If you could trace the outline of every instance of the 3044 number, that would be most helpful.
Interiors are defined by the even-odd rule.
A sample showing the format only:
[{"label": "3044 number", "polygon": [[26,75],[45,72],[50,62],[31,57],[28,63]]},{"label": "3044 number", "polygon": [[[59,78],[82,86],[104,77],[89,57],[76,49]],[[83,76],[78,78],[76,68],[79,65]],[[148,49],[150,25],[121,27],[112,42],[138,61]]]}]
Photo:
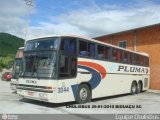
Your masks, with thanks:
[{"label": "3044 number", "polygon": [[58,87],[58,93],[64,93],[69,92],[69,87]]}]

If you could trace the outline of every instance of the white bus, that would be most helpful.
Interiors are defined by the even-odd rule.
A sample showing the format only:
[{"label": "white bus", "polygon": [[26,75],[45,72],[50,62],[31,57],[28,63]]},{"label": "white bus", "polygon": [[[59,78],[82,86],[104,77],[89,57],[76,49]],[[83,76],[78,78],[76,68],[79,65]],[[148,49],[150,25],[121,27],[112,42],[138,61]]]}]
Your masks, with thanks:
[{"label": "white bus", "polygon": [[56,36],[52,37],[47,37],[35,39],[27,41],[24,52],[23,63],[23,71],[20,78],[19,78],[17,90],[19,95],[22,97],[32,99],[48,102],[55,103],[60,103],[64,102],[75,101],[78,103],[85,103],[90,101],[95,98],[97,98],[116,95],[128,93],[134,94],[139,93],[148,89],[149,85],[149,77],[150,73],[149,64],[149,58],[148,54],[135,52],[121,48],[102,42],[96,40],[83,37],[73,36]]},{"label": "white bus", "polygon": [[13,67],[12,72],[12,76],[11,80],[10,87],[13,92],[16,92],[16,88],[18,81],[19,75],[21,71],[22,64],[22,60],[24,47],[20,47],[20,49],[19,47],[15,56]]}]

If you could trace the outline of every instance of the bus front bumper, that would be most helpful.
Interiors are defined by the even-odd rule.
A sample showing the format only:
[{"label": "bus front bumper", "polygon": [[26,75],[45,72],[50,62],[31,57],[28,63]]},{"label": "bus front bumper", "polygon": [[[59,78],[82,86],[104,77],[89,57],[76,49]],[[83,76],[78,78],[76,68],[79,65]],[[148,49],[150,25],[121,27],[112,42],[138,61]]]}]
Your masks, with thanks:
[{"label": "bus front bumper", "polygon": [[17,94],[22,98],[24,98],[36,100],[47,102],[56,103],[56,97],[54,93],[53,95],[53,91],[49,93],[45,92],[32,91],[28,90],[17,89]]},{"label": "bus front bumper", "polygon": [[11,80],[10,87],[12,91],[16,92],[17,90],[18,81],[19,80],[15,79],[12,78]]}]

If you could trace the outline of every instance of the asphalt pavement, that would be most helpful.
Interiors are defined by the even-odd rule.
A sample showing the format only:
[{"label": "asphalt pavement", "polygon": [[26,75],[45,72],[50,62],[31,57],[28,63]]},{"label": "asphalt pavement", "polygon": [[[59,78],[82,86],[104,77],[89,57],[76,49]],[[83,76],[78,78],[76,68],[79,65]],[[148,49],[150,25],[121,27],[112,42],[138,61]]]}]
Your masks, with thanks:
[{"label": "asphalt pavement", "polygon": [[159,91],[155,92],[153,90],[149,90],[149,91],[134,95],[130,95],[128,94],[111,97],[109,97],[93,100],[89,103],[83,105],[79,105],[74,102],[65,103],[59,104],[47,103],[39,101],[32,100],[26,99],[20,99],[18,95],[12,92],[10,88],[10,82],[0,80],[0,113],[2,114],[6,113],[15,114],[110,114],[114,113],[118,114],[125,113],[131,114],[132,113],[141,114],[145,114],[152,113],[156,114],[160,113],[160,93]]}]

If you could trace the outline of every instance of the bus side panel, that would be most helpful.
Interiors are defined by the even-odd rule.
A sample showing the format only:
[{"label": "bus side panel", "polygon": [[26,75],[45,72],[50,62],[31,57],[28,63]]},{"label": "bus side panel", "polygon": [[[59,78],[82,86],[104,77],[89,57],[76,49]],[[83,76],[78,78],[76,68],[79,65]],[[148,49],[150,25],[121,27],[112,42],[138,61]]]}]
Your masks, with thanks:
[{"label": "bus side panel", "polygon": [[64,102],[75,101],[72,89],[72,85],[75,81],[75,79],[66,79],[62,80],[58,80],[57,85],[57,92],[56,90],[57,98],[57,102],[59,103]]},{"label": "bus side panel", "polygon": [[[97,86],[93,88],[91,84],[92,95],[92,98],[96,98],[108,96],[117,95],[121,94],[130,93],[131,89],[131,85],[133,81],[137,81],[137,84],[140,80],[143,82],[143,90],[147,90],[149,85],[149,68],[147,67],[137,66],[125,64],[116,63],[112,62],[95,60],[94,59],[90,59],[78,58],[80,65],[83,63],[85,67],[84,68],[85,70],[87,66],[88,67],[97,71],[99,73],[97,73],[94,71],[89,71],[92,76],[92,77],[96,75],[93,74],[100,74],[101,78],[100,77],[100,82],[97,82],[98,81],[97,77],[93,78],[95,84],[97,83]],[[96,66],[100,66],[104,68],[105,69],[105,73],[103,74],[102,75],[103,71],[98,70]],[[79,77],[86,76],[86,74],[83,74]],[[88,79],[88,83],[94,83],[89,80]],[[135,70],[139,70],[139,67],[142,70],[138,71]],[[90,64],[95,64],[95,66],[93,66]],[[147,87],[144,88],[144,85],[145,86]],[[144,80],[147,79],[148,81]],[[103,77],[104,76],[106,77]]]},{"label": "bus side panel", "polygon": [[142,80],[143,84],[143,85],[142,89],[145,90],[149,89],[150,77],[149,75],[144,75]]},{"label": "bus side panel", "polygon": [[79,85],[83,83],[88,82],[89,79],[91,79],[91,75],[89,74],[85,74],[85,75],[81,73],[83,71],[83,72],[87,72],[85,70],[79,69],[78,69],[80,72],[78,72],[76,78],[74,78],[62,79],[58,80],[57,91],[57,100],[60,104],[60,102],[64,102],[75,101],[76,99],[78,89]]}]

